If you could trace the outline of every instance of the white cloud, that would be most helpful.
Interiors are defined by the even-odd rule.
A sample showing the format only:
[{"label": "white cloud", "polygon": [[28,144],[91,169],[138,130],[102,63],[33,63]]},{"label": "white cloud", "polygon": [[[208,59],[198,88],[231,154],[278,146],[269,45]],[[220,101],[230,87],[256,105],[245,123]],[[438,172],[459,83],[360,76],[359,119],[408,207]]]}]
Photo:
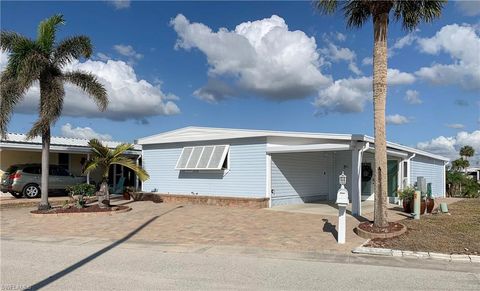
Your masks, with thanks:
[{"label": "white cloud", "polygon": [[[283,18],[275,15],[261,20],[241,23],[233,30],[222,28],[215,32],[202,23],[191,23],[184,15],[180,14],[171,20],[171,25],[178,35],[176,48],[188,50],[196,48],[206,55],[209,66],[209,78],[214,79],[230,78],[244,94],[253,94],[276,100],[284,100],[298,98],[303,98],[312,94],[321,88],[331,83],[330,77],[324,76],[320,69],[323,61],[318,53],[315,38],[309,37],[302,31],[290,31]],[[211,92],[211,86],[208,99],[216,99],[217,93]],[[202,88],[196,91],[198,95],[207,89]]]},{"label": "white cloud", "polygon": [[143,54],[141,54],[135,51],[134,49],[131,45],[127,45],[119,44],[113,47],[116,52],[123,56],[128,57],[129,63],[133,64],[137,61],[143,58]]},{"label": "white cloud", "polygon": [[419,96],[419,92],[415,90],[407,90],[404,98],[409,104],[416,105],[423,103]]},{"label": "white cloud", "polygon": [[448,137],[440,136],[429,141],[417,143],[417,148],[444,156],[449,158],[453,160],[459,158],[459,149],[463,146],[468,145],[473,147],[475,151],[475,155],[470,161],[471,165],[478,166],[480,163],[480,130],[477,130],[470,133],[465,131],[460,132],[455,136]]},{"label": "white cloud", "polygon": [[[179,99],[175,95],[164,93],[159,85],[153,85],[145,80],[139,80],[132,66],[122,61],[109,60],[106,62],[88,60],[84,62],[75,61],[65,67],[65,71],[78,70],[89,72],[97,76],[98,80],[105,86],[110,101],[106,112],[100,112],[94,102],[84,93],[76,87],[67,83],[65,85],[65,102],[62,114],[68,116],[99,117],[104,117],[113,120],[123,120],[132,119],[145,121],[147,117],[158,115],[170,115],[180,113],[178,106],[173,101]],[[26,94],[24,100],[17,106],[16,111],[24,113],[34,113],[37,111],[39,99],[39,88],[38,84],[34,84]],[[0,70],[3,70],[4,63],[6,53],[0,51]]]},{"label": "white cloud", "polygon": [[477,0],[464,1],[466,0],[462,1],[456,1],[456,5],[457,7],[464,15],[469,16],[473,16],[480,15],[480,2]]},{"label": "white cloud", "polygon": [[389,85],[394,85],[392,86],[398,85],[402,85],[411,84],[415,82],[415,76],[412,74],[404,72],[401,72],[397,69],[388,69],[387,72],[387,81]]},{"label": "white cloud", "polygon": [[[322,115],[334,112],[344,113],[357,112],[362,112],[366,103],[371,101],[373,96],[372,87],[372,77],[360,77],[356,78],[349,78],[337,80],[325,89],[320,90],[318,95],[312,104],[317,108],[317,115]],[[396,69],[388,69],[387,76],[388,85],[392,86],[410,84],[415,81],[415,77],[411,74],[400,71]]]},{"label": "white cloud", "polygon": [[108,0],[117,10],[121,9],[125,9],[130,7],[131,1],[129,0]]},{"label": "white cloud", "polygon": [[366,66],[367,65],[372,65],[373,63],[373,58],[371,57],[366,57],[362,59],[362,65]]},{"label": "white cloud", "polygon": [[406,124],[411,122],[410,118],[407,117],[402,115],[396,114],[392,115],[387,115],[386,118],[386,123],[388,124],[397,125],[401,125]]},{"label": "white cloud", "polygon": [[446,124],[447,127],[454,129],[463,129],[465,126],[462,124],[456,123],[452,123],[454,124]]},{"label": "white cloud", "polygon": [[94,138],[100,140],[107,141],[112,140],[112,136],[107,134],[102,134],[95,132],[92,128],[88,127],[74,127],[69,123],[65,123],[61,128],[61,130],[62,136],[70,138],[87,139],[92,139]]},{"label": "white cloud", "polygon": [[337,31],[336,35],[335,35],[337,40],[340,41],[345,41],[347,37],[346,36],[345,34],[338,32]]},{"label": "white cloud", "polygon": [[391,49],[396,50],[401,49],[407,46],[410,46],[417,38],[416,33],[418,30],[415,32],[410,33],[405,36],[398,39],[396,41],[392,46]]},{"label": "white cloud", "polygon": [[362,112],[366,102],[372,100],[372,79],[369,77],[361,77],[359,78],[352,78],[336,80],[334,83],[325,89],[320,90],[318,97],[314,101],[313,105],[318,108],[317,113],[321,115],[333,112],[347,113],[354,112]]},{"label": "white cloud", "polygon": [[422,52],[429,54],[436,55],[442,53],[449,54],[454,63],[448,64],[434,64],[429,67],[422,67],[416,73],[417,76],[434,84],[457,84],[467,90],[480,90],[480,37],[474,27],[467,24],[461,25],[453,24],[442,27],[432,38],[419,38],[417,41]]},{"label": "white cloud", "polygon": [[105,62],[111,59],[111,57],[110,57],[106,54],[100,52],[96,54],[96,58],[98,58],[100,60]]},{"label": "white cloud", "polygon": [[331,42],[327,40],[327,47],[320,49],[320,52],[325,55],[327,59],[336,62],[341,61],[345,61],[349,63],[348,67],[350,71],[357,75],[362,75],[361,71],[356,64],[356,53],[348,48],[342,48],[337,46]]}]

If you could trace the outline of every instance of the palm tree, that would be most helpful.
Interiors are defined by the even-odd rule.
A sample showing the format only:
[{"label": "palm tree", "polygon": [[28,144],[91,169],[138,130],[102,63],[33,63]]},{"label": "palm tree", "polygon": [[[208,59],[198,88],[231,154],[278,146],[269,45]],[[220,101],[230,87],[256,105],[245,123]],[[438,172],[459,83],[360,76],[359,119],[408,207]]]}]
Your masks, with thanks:
[{"label": "palm tree", "polygon": [[474,156],[475,152],[474,148],[468,145],[467,145],[460,148],[460,156],[465,159],[467,159],[473,156]]},{"label": "palm tree", "polygon": [[29,139],[41,135],[42,142],[41,202],[38,207],[40,210],[49,209],[50,205],[48,201],[49,150],[50,144],[50,127],[57,121],[61,114],[65,95],[64,82],[70,83],[79,87],[91,97],[102,111],[106,109],[108,102],[107,94],[105,89],[92,74],[79,71],[63,72],[62,68],[73,60],[92,56],[92,45],[89,38],[85,36],[77,36],[69,37],[56,44],[55,39],[58,26],[65,23],[62,15],[55,15],[40,22],[38,28],[37,39],[33,40],[14,32],[2,31],[0,35],[0,48],[10,53],[8,63],[0,78],[1,93],[0,116],[0,134],[6,139],[7,127],[15,106],[21,101],[28,90],[35,82],[39,82],[40,92],[39,117],[27,135]]},{"label": "palm tree", "polygon": [[108,183],[109,169],[111,165],[119,164],[132,170],[142,182],[150,178],[149,177],[148,173],[141,167],[137,165],[130,159],[124,156],[125,152],[133,149],[133,145],[124,143],[117,146],[116,148],[112,150],[105,146],[97,139],[93,139],[89,141],[89,145],[92,149],[93,153],[91,158],[85,162],[83,173],[84,172],[85,174],[100,168],[102,175],[102,182],[100,188],[101,197],[98,197],[99,207],[108,207],[110,198],[109,195]]},{"label": "palm tree", "polygon": [[446,1],[434,1],[424,0],[412,1],[392,0],[388,1],[356,0],[341,1],[333,0],[314,0],[314,7],[323,14],[333,14],[337,9],[340,1],[348,28],[358,28],[362,26],[371,18],[373,19],[374,40],[373,55],[373,94],[374,116],[375,154],[375,185],[374,226],[379,227],[387,227],[388,223],[386,210],[387,198],[387,165],[385,113],[387,90],[387,34],[390,12],[393,12],[393,19],[401,21],[404,29],[411,31],[415,29],[421,21],[430,22],[439,17]]}]

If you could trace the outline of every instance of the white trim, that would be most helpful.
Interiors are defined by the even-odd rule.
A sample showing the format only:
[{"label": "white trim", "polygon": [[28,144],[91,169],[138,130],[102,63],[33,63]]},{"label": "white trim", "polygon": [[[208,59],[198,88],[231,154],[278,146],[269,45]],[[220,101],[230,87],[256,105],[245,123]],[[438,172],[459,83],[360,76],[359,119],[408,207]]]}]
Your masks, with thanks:
[{"label": "white trim", "polygon": [[363,159],[363,153],[370,148],[370,144],[371,143],[367,142],[360,147],[357,145],[352,145],[352,170],[351,168],[352,177],[351,182],[352,180],[352,215],[362,215],[362,192],[361,187],[362,183],[361,178],[361,170]]},{"label": "white trim", "polygon": [[[42,144],[24,143],[13,143],[1,141],[0,144],[0,148],[3,150],[8,150],[31,151],[41,151],[42,148]],[[50,145],[50,153],[68,153],[75,154],[90,153],[92,149],[88,146],[82,147],[84,146],[68,146],[54,145]],[[129,150],[124,153],[130,155],[139,155],[141,150]]]},{"label": "white trim", "polygon": [[407,182],[407,187],[413,186],[411,184],[411,161],[416,155],[415,153],[411,155],[411,156],[406,159],[407,165],[407,176],[406,174]]},{"label": "white trim", "polygon": [[272,206],[272,197],[271,193],[272,185],[272,160],[271,155],[267,153],[266,156],[266,191],[265,196],[270,199],[269,200],[268,202],[269,204],[269,208],[273,207]]},{"label": "white trim", "polygon": [[267,145],[267,153],[285,153],[306,152],[310,152],[333,151],[337,151],[350,150],[351,146],[348,144],[334,144],[328,143],[330,144],[321,144],[299,145],[279,146],[271,145]]}]

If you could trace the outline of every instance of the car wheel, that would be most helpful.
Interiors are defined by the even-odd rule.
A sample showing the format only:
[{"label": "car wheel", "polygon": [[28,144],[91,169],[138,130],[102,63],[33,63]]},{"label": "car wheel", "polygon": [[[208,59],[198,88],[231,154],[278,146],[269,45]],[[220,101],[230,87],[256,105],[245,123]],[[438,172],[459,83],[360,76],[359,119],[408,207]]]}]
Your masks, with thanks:
[{"label": "car wheel", "polygon": [[18,199],[23,197],[23,193],[19,193],[13,192],[9,194],[13,195],[12,196]]},{"label": "car wheel", "polygon": [[23,194],[28,198],[36,198],[40,197],[40,189],[37,185],[33,184],[30,184],[26,186],[25,187],[23,190]]}]

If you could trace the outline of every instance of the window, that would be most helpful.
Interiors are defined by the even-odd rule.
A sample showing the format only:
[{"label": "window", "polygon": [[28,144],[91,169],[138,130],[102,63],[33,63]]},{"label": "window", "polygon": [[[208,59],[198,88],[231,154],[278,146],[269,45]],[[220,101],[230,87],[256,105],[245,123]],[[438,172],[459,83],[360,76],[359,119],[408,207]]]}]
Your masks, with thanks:
[{"label": "window", "polygon": [[58,165],[61,166],[66,169],[69,169],[69,154],[67,153],[59,153],[58,156]]},{"label": "window", "polygon": [[41,174],[41,167],[33,166],[31,167],[27,167],[22,170],[24,173],[33,174]]},{"label": "window", "polygon": [[184,147],[176,165],[176,170],[219,170],[228,168],[227,157],[229,149],[229,145],[209,145],[207,146]]}]

